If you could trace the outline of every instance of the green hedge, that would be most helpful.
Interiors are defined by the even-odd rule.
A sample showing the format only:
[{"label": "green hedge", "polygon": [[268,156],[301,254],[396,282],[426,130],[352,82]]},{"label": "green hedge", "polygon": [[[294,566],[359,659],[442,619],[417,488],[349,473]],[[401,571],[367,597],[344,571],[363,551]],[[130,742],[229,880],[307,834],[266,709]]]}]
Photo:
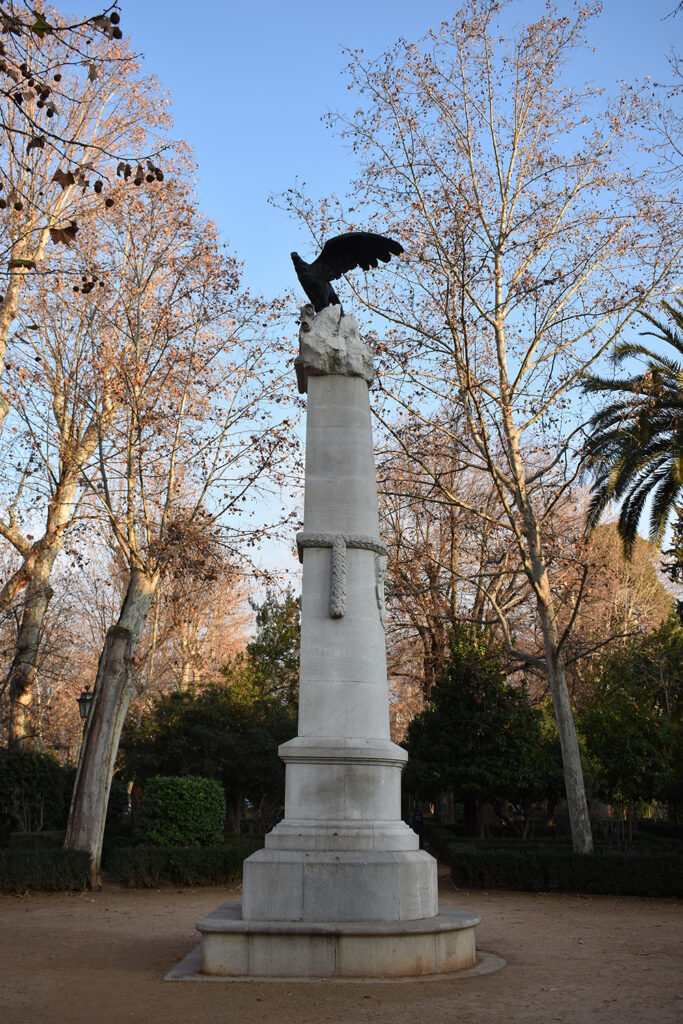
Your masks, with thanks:
[{"label": "green hedge", "polygon": [[222,842],[226,811],[225,796],[221,785],[217,780],[190,776],[156,776],[148,781],[143,792],[142,803],[135,824],[135,837],[142,844],[162,847],[183,846],[206,846]]},{"label": "green hedge", "polygon": [[0,851],[0,893],[21,893],[32,890],[53,891],[80,890],[85,888],[90,865],[90,858],[88,852],[51,848],[38,849],[19,847]]},{"label": "green hedge", "polygon": [[10,835],[8,839],[8,847],[11,849],[59,849],[63,848],[65,833],[64,829],[37,832],[15,832]]},{"label": "green hedge", "polygon": [[157,888],[166,885],[194,886],[224,884],[240,880],[244,859],[263,846],[263,837],[247,836],[234,836],[222,844],[203,847],[163,847],[143,845],[133,846],[112,846],[104,863],[105,868],[130,887]]},{"label": "green hedge", "polygon": [[445,828],[431,827],[428,840],[441,860],[450,867],[454,881],[459,887],[532,891],[556,891],[601,894],[665,897],[683,897],[683,856],[676,853],[634,853],[598,852],[588,855],[578,855],[562,843],[516,843],[509,840],[469,841],[453,837]]},{"label": "green hedge", "polygon": [[8,835],[15,831],[37,831],[43,829],[58,829],[66,824],[75,773],[75,766],[61,766],[53,755],[31,750],[8,751],[0,748],[0,845],[5,845]]},{"label": "green hedge", "polygon": [[489,837],[478,838],[453,835],[448,827],[432,826],[424,830],[425,837],[431,842],[445,842],[462,844],[480,849],[552,849],[571,848],[571,842],[564,837],[560,838],[534,837],[525,839],[515,836],[511,836],[503,838]]},{"label": "green hedge", "polygon": [[672,822],[666,821],[657,821],[649,819],[640,819],[637,824],[637,830],[651,836],[666,839],[672,839],[683,842],[683,825],[678,825]]}]

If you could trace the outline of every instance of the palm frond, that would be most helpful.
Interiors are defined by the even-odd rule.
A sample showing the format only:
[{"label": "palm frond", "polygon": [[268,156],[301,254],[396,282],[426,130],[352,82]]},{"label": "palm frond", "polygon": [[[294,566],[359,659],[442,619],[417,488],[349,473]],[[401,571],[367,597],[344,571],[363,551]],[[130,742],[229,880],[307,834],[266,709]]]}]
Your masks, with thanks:
[{"label": "palm frond", "polygon": [[[646,359],[645,369],[637,375],[612,379],[590,374],[585,376],[582,383],[586,394],[623,395],[595,413],[586,424],[587,434],[581,454],[582,473],[593,477],[592,494],[587,513],[586,530],[593,529],[609,504],[614,502],[620,505],[618,528],[627,554],[631,553],[648,499],[653,497],[649,515],[649,533],[655,544],[660,545],[668,521],[675,512],[677,500],[683,497],[683,364],[673,355],[655,352],[641,342],[619,342],[612,351],[615,365],[633,357]],[[663,307],[672,323],[663,323],[648,314],[644,317],[657,331],[642,332],[666,343],[683,356],[683,303],[678,303],[678,309],[664,302]]]}]

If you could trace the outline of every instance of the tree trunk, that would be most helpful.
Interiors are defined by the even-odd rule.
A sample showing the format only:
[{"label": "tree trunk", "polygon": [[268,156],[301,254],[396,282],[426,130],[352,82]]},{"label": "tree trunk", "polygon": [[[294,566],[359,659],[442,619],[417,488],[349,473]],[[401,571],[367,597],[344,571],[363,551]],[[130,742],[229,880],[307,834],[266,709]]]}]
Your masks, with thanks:
[{"label": "tree trunk", "polygon": [[440,792],[434,802],[434,817],[437,822],[441,824],[448,824],[452,819],[452,806],[453,802],[451,793],[447,791]]},{"label": "tree trunk", "polygon": [[[13,268],[5,285],[4,290],[5,294],[0,309],[0,369],[4,369],[6,351],[10,330],[18,312],[19,296],[22,284],[27,272],[25,268]],[[0,429],[1,431],[4,420],[10,409],[10,405],[0,385]],[[10,253],[10,259],[15,258],[17,253],[15,244]]]},{"label": "tree trunk", "polygon": [[159,576],[148,576],[136,568],[131,575],[117,624],[109,629],[98,665],[97,675],[74,787],[64,847],[87,850],[91,857],[89,881],[91,888],[100,888],[100,865],[107,805],[120,737],[134,686],[133,661],[158,582]]},{"label": "tree trunk", "polygon": [[33,574],[26,591],[23,613],[16,644],[15,655],[7,677],[7,686],[10,702],[10,717],[8,743],[9,748],[32,744],[33,732],[30,709],[33,695],[33,686],[36,674],[36,663],[46,611],[53,594],[49,581],[53,565],[61,543],[55,549],[47,549],[42,552],[35,564]]},{"label": "tree trunk", "polygon": [[229,834],[239,834],[241,831],[241,796],[226,791],[226,823]]},{"label": "tree trunk", "polygon": [[[512,410],[506,401],[502,409],[509,459],[515,482],[514,501],[522,517],[522,530],[527,550],[522,552],[528,577],[536,597],[536,605],[542,632],[547,676],[551,693],[560,743],[573,849],[577,853],[592,853],[593,845],[580,753],[566,680],[554,601],[544,554],[539,523],[527,490],[523,460],[521,456],[518,433],[513,423]],[[503,348],[502,335],[497,338],[501,352]],[[504,356],[500,355],[500,365],[504,366]]]},{"label": "tree trunk", "polygon": [[573,849],[577,853],[593,853],[593,843],[579,747],[563,664],[557,652],[559,638],[552,608],[539,601],[538,608],[544,639],[547,672],[560,744]]},{"label": "tree trunk", "polygon": [[[10,332],[19,311],[19,301],[25,279],[31,272],[27,267],[13,267],[3,288],[4,296],[0,308],[0,371],[4,370],[7,346]],[[70,186],[62,191],[52,209],[52,216],[40,230],[35,244],[31,247],[30,240],[33,235],[32,231],[20,231],[19,236],[14,238],[9,255],[8,263],[17,258],[31,258],[38,264],[44,257],[51,225],[56,224],[74,186]],[[1,432],[4,420],[10,409],[10,405],[0,385],[0,430]]]},{"label": "tree trunk", "polygon": [[542,631],[547,675],[559,737],[573,849],[577,853],[593,853],[593,842],[580,753],[566,679],[566,675],[560,651],[560,638],[556,619],[554,602],[535,520],[527,511],[527,536],[529,543],[532,580],[536,594],[537,610]]},{"label": "tree trunk", "polygon": [[[55,561],[63,546],[64,533],[73,514],[77,486],[76,477],[77,467],[72,467],[59,482],[48,507],[45,534],[36,550],[29,574],[21,623],[17,639],[15,655],[7,677],[7,684],[10,700],[10,720],[8,741],[10,747],[31,743],[32,738],[31,720],[29,711],[36,672],[36,664],[46,611],[53,594],[49,582]],[[88,449],[81,445],[82,452],[87,453]]]}]

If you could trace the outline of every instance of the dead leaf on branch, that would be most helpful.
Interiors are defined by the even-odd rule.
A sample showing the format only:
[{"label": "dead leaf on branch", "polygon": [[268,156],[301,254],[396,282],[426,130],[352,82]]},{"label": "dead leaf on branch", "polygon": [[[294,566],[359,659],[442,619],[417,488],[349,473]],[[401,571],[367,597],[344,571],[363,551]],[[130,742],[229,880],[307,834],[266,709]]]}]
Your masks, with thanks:
[{"label": "dead leaf on branch", "polygon": [[76,221],[71,221],[69,226],[60,228],[50,228],[50,236],[53,243],[56,244],[62,243],[69,247],[75,243],[76,234],[79,229]]},{"label": "dead leaf on branch", "polygon": [[44,149],[46,140],[45,136],[32,136],[27,146],[27,155],[33,149],[39,148]]},{"label": "dead leaf on branch", "polygon": [[73,173],[69,171],[65,171],[58,169],[54,174],[51,180],[54,181],[64,189],[75,183],[75,178]]},{"label": "dead leaf on branch", "polygon": [[78,168],[76,174],[70,171],[64,171],[58,169],[51,180],[57,182],[64,190],[74,184],[81,186],[85,189],[89,186],[89,182],[85,177],[83,171]]},{"label": "dead leaf on branch", "polygon": [[[141,185],[144,180],[150,183],[155,180],[160,182],[164,180],[164,175],[160,168],[156,167],[151,160],[147,159],[147,164],[148,172],[146,175],[141,164],[137,164],[133,180],[135,185]],[[122,160],[117,167],[117,176],[123,176],[127,182],[133,175],[133,169],[131,164]]]},{"label": "dead leaf on branch", "polygon": [[110,19],[105,14],[100,16],[97,16],[90,19],[92,24],[106,34],[110,35],[110,31],[112,27]]}]

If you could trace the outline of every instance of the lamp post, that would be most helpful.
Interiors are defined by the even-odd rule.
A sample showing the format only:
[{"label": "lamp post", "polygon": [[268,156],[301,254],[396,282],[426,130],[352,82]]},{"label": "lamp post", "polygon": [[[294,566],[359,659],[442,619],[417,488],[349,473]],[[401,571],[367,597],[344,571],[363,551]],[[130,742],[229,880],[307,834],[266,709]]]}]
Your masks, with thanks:
[{"label": "lamp post", "polygon": [[85,728],[94,694],[90,690],[90,686],[86,685],[84,690],[77,699],[80,717],[83,721],[83,728]]}]

